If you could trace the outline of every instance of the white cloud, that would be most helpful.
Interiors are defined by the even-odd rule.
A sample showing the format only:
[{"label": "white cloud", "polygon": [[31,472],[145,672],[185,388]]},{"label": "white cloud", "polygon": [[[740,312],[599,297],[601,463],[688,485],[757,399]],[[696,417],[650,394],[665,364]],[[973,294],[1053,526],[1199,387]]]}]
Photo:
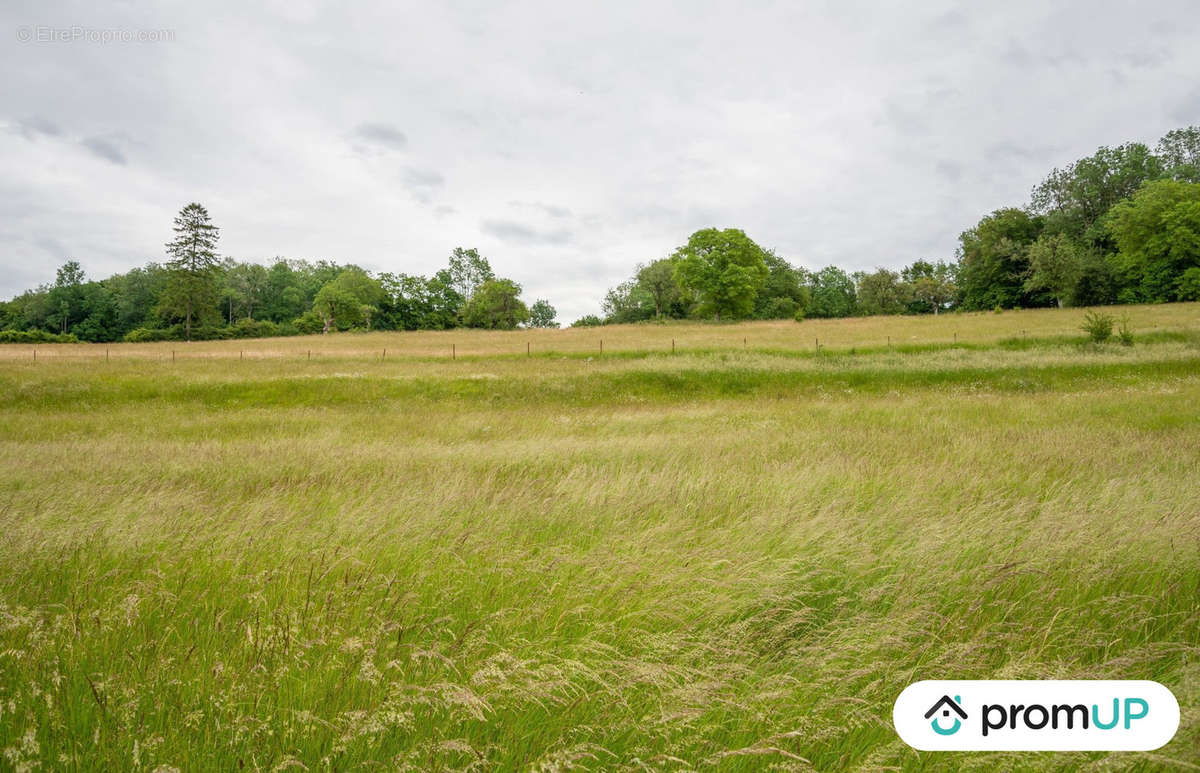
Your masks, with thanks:
[{"label": "white cloud", "polygon": [[[427,273],[439,268],[454,246],[478,246],[500,273],[521,282],[529,298],[548,297],[566,321],[597,309],[605,289],[626,277],[634,263],[666,255],[699,226],[741,227],[764,246],[806,266],[897,267],[919,257],[951,258],[958,233],[992,208],[1026,202],[1029,190],[1051,167],[1124,140],[1153,141],[1169,128],[1200,120],[1194,74],[1200,70],[1196,14],[1188,1],[1142,5],[1134,17],[1123,3],[891,4],[871,3],[560,3],[368,4],[276,3],[257,15],[239,3],[174,7],[133,1],[113,7],[49,1],[6,3],[0,18],[7,39],[0,51],[0,296],[49,280],[62,260],[77,258],[94,277],[160,258],[175,210],[191,200],[205,202],[222,230],[222,250],[239,258],[265,261],[276,255],[351,261],[373,269]],[[174,40],[151,43],[19,43],[13,36],[22,25],[172,29]]]}]

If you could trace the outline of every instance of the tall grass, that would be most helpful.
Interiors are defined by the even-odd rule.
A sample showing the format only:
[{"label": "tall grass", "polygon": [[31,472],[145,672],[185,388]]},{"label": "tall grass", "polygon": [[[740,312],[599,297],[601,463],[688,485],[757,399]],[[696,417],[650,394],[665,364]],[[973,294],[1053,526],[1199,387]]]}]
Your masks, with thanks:
[{"label": "tall grass", "polygon": [[[466,359],[354,359],[355,336],[327,358],[189,359],[11,360],[0,371],[7,402],[0,423],[0,746],[12,769],[806,770],[1189,769],[1200,763],[1200,351],[1193,335],[1160,335],[1129,348],[1047,340],[1040,345],[1000,346],[1020,330],[997,330],[990,345],[814,354],[728,349],[616,358],[477,356]],[[902,745],[890,726],[891,703],[906,684],[921,678],[1123,678],[1160,680],[1177,694],[1184,714],[1176,740],[1153,754],[925,754]]]},{"label": "tall grass", "polygon": [[[153,359],[164,361],[204,358],[237,359],[279,358],[288,360],[365,359],[386,357],[439,359],[481,357],[570,354],[588,357],[671,352],[673,344],[677,353],[743,350],[804,353],[835,350],[918,347],[934,345],[991,345],[1004,339],[1019,341],[1059,337],[1080,338],[1085,309],[1037,309],[929,315],[771,321],[722,324],[679,322],[578,328],[504,331],[465,330],[356,333],[226,341],[125,344],[0,344],[0,360],[33,360],[35,350],[39,359],[103,360],[107,349],[110,359]],[[1106,311],[1126,317],[1133,332],[1141,337],[1166,330],[1200,332],[1200,303],[1115,306]]]}]

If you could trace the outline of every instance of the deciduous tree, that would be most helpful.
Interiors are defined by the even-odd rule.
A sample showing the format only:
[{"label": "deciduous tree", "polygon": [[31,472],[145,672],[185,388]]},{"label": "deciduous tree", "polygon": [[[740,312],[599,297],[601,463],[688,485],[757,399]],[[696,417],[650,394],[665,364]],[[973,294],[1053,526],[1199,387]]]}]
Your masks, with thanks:
[{"label": "deciduous tree", "polygon": [[529,310],[519,298],[522,289],[517,283],[509,279],[491,279],[478,286],[465,307],[464,320],[468,326],[489,329],[513,329],[529,320]]},{"label": "deciduous tree", "polygon": [[663,258],[652,262],[638,270],[636,274],[637,282],[639,286],[653,302],[655,318],[661,318],[671,304],[680,298],[680,289],[675,277],[675,265],[671,259]]},{"label": "deciduous tree", "polygon": [[1124,301],[1166,301],[1179,299],[1179,284],[1185,272],[1200,265],[1200,184],[1169,180],[1161,180],[1145,184],[1132,198],[1116,205],[1106,220],[1110,232],[1118,248],[1118,262],[1125,275],[1126,286]]},{"label": "deciduous tree", "polygon": [[1065,234],[1042,234],[1030,247],[1028,253],[1030,272],[1025,284],[1025,290],[1030,291],[1044,290],[1049,293],[1060,308],[1072,297],[1083,268],[1083,249]]},{"label": "deciduous tree", "polygon": [[764,250],[755,243],[741,230],[708,228],[695,232],[684,246],[679,248],[673,256],[676,266],[676,279],[684,289],[692,291],[699,299],[699,314],[732,319],[748,316],[753,310],[756,297],[768,274]]},{"label": "deciduous tree", "polygon": [[559,323],[555,320],[556,316],[556,311],[552,305],[547,301],[543,299],[538,299],[529,307],[529,327],[538,328],[559,328]]}]

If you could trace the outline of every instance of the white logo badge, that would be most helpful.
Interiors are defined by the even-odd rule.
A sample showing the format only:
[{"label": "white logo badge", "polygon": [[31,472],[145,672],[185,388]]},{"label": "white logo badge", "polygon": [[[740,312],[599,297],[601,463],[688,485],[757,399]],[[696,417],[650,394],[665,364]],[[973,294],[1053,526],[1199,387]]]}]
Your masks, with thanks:
[{"label": "white logo badge", "polygon": [[894,726],[902,740],[914,748],[927,751],[964,751],[987,750],[1022,751],[1149,751],[1165,745],[1175,735],[1181,714],[1175,697],[1165,686],[1153,681],[1052,680],[1040,681],[968,680],[921,681],[908,686],[896,700],[893,711]]}]

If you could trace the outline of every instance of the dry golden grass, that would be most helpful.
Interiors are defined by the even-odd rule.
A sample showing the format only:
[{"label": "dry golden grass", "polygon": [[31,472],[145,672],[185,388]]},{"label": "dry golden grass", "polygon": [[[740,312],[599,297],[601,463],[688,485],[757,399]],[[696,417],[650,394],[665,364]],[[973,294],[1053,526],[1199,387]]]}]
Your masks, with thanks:
[{"label": "dry golden grass", "polygon": [[[353,333],[232,341],[147,343],[143,344],[0,345],[0,359],[32,359],[35,348],[42,359],[104,358],[106,349],[110,357],[125,358],[179,359],[201,357],[246,358],[369,357],[396,357],[449,358],[453,352],[460,357],[561,353],[593,355],[635,352],[670,352],[674,340],[677,352],[741,348],[805,352],[814,350],[818,343],[828,349],[940,344],[991,344],[1006,338],[1079,336],[1085,309],[1036,309],[918,316],[885,316],[822,320],[749,322],[734,324],[687,323],[620,325],[550,330],[489,331],[472,330]],[[1135,332],[1143,334],[1161,330],[1200,330],[1200,303],[1106,307],[1101,309],[1118,317],[1127,317]]]}]

